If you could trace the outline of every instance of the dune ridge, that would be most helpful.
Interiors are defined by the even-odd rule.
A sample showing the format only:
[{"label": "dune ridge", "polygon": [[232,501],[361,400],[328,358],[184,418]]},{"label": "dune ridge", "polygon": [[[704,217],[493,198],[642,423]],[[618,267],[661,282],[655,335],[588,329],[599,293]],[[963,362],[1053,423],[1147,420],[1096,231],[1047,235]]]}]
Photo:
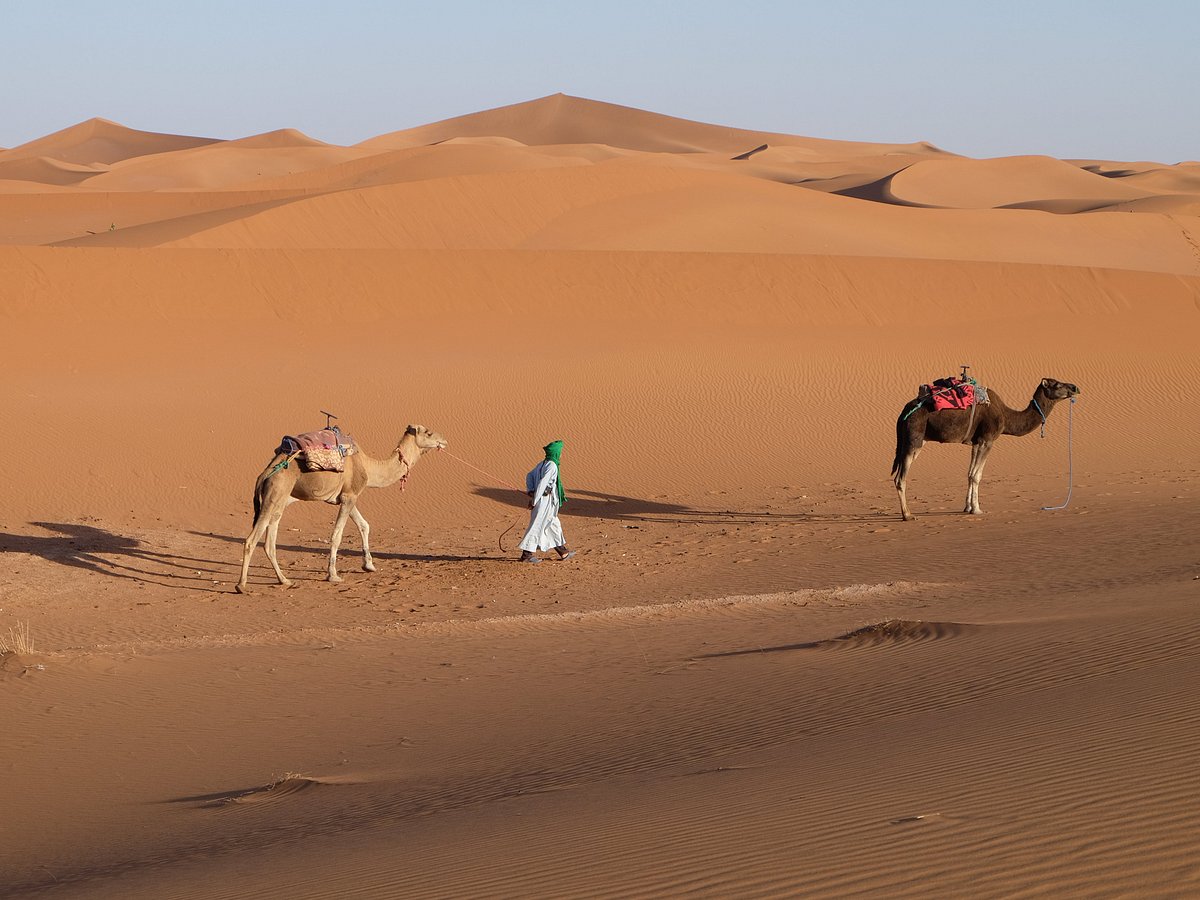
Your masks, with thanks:
[{"label": "dune ridge", "polygon": [[175,151],[216,143],[216,139],[148,132],[130,128],[103,118],[93,118],[0,152],[0,161],[46,157],[62,162],[83,165],[109,164],[148,154]]},{"label": "dune ridge", "polygon": [[458,117],[431,124],[385,134],[363,141],[359,146],[392,148],[435,143],[462,137],[504,137],[527,145],[599,143],[649,152],[719,152],[739,155],[765,143],[779,143],[798,148],[811,158],[823,155],[849,156],[861,153],[873,154],[890,151],[937,154],[942,152],[928,143],[902,144],[875,144],[808,138],[712,125],[559,93],[534,100]]}]

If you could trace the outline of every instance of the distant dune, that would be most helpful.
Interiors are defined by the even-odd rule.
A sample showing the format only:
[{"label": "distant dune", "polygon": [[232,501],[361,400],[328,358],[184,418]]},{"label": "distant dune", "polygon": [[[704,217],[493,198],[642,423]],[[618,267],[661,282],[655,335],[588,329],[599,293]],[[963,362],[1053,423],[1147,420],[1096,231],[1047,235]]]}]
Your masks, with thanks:
[{"label": "distant dune", "polygon": [[454,138],[473,137],[505,137],[529,145],[598,143],[646,152],[669,153],[717,152],[729,154],[742,154],[764,143],[788,145],[811,159],[822,157],[842,158],[891,152],[940,154],[930,144],[877,144],[808,138],[712,125],[563,94],[556,95],[377,136],[361,143],[359,147],[392,148],[437,143]]},{"label": "distant dune", "polygon": [[1127,181],[1107,178],[1081,170],[1067,163],[1046,157],[1016,157],[991,160],[954,159],[919,162],[892,176],[887,187],[895,201],[914,205],[959,208],[994,208],[1021,203],[1081,199],[1112,202],[1139,199],[1151,195],[1152,191],[1134,186]]},{"label": "distant dune", "polygon": [[67,186],[77,184],[107,169],[104,165],[79,165],[46,157],[18,157],[6,159],[0,153],[0,180],[36,182],[51,185]]},{"label": "distant dune", "polygon": [[0,152],[0,161],[38,157],[47,157],[58,161],[83,165],[108,164],[148,154],[177,151],[213,143],[212,139],[155,133],[135,130],[101,118],[94,118],[4,151]]}]

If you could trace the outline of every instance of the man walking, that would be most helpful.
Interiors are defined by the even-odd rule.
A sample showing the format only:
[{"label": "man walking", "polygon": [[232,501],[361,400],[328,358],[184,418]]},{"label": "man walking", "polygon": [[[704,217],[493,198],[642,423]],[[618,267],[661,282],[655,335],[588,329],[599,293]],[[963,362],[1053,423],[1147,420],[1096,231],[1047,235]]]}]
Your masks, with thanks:
[{"label": "man walking", "polygon": [[576,553],[567,547],[558,513],[560,508],[567,502],[559,471],[562,451],[564,444],[561,439],[544,446],[545,458],[526,475],[526,492],[530,499],[529,507],[532,511],[528,530],[519,545],[521,551],[520,562],[538,563],[542,560],[535,553],[553,548],[563,560],[573,557]]}]

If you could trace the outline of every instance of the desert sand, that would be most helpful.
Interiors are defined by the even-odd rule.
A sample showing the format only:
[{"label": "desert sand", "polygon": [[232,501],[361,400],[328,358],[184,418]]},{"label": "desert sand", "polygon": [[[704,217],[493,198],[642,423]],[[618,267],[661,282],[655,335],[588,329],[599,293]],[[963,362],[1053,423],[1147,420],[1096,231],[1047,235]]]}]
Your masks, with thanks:
[{"label": "desert sand", "polygon": [[[755,132],[557,95],[338,146],[287,129],[231,140],[143,132],[98,118],[0,152],[0,309],[9,433],[0,526],[0,895],[7,897],[350,897],[1185,896],[1200,893],[1200,640],[1200,417],[1200,162],[968,158],[927,143],[874,144]],[[321,427],[328,409],[368,454],[385,456],[412,422],[445,434],[448,450],[427,454],[407,484],[362,495],[378,571],[363,573],[355,528],[342,541],[340,585],[324,581],[333,507],[295,503],[282,519],[279,557],[295,588],[279,588],[260,547],[246,595],[234,594],[255,479],[283,435]],[[1008,406],[1024,409],[1043,376],[1076,383],[1080,396],[1051,410],[1045,432],[999,439],[981,483],[982,516],[963,514],[968,447],[928,444],[907,485],[916,521],[902,522],[891,476],[896,416],[920,385],[964,366]],[[553,438],[566,440],[564,529],[578,557],[529,567],[514,562],[526,513],[522,477]]]}]

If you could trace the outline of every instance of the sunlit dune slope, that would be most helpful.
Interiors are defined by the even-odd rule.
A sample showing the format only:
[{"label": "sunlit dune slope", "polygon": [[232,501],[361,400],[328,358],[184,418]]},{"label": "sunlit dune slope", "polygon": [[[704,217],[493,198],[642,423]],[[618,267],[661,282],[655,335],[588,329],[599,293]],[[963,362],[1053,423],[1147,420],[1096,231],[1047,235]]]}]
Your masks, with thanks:
[{"label": "sunlit dune slope", "polygon": [[44,157],[31,156],[6,159],[0,153],[0,180],[32,182],[49,185],[66,186],[78,184],[106,170],[104,165],[81,165]]},{"label": "sunlit dune slope", "polygon": [[644,167],[626,159],[604,164],[433,179],[323,194],[130,228],[69,242],[91,246],[165,246],[206,248],[480,249],[670,251],[720,251],[968,259],[1106,266],[1185,273],[1200,272],[1200,262],[1176,221],[1161,217],[1061,217],[1032,211],[918,210],[868,202],[756,179],[678,167]]},{"label": "sunlit dune slope", "polygon": [[465,175],[592,164],[587,147],[574,152],[567,148],[526,148],[518,144],[501,144],[449,141],[435,146],[422,146],[398,150],[385,150],[314,170],[253,180],[246,186],[261,190],[283,190],[317,193]]},{"label": "sunlit dune slope", "polygon": [[943,152],[927,144],[879,144],[818,139],[707,124],[559,93],[539,99],[471,114],[372,138],[359,145],[383,149],[435,143],[452,138],[490,136],[507,137],[528,145],[596,143],[646,151],[680,153],[707,151],[741,155],[763,144],[781,144],[800,149],[815,160],[823,157],[840,159],[856,155],[875,155],[890,150],[907,153],[920,152],[936,155]]},{"label": "sunlit dune slope", "polygon": [[0,161],[36,157],[47,157],[61,162],[89,165],[100,163],[109,164],[143,155],[177,151],[213,143],[214,139],[166,134],[135,130],[101,118],[94,118],[1,152]]},{"label": "sunlit dune slope", "polygon": [[[532,434],[561,433],[576,441],[575,487],[629,496],[709,490],[715,441],[743,432],[773,452],[723,460],[721,480],[753,493],[788,484],[886,478],[894,443],[894,415],[921,383],[968,361],[1005,400],[1022,404],[1044,374],[1083,385],[1078,463],[1092,473],[1173,466],[1199,447],[1197,425],[1172,415],[1179,393],[1200,387],[1192,350],[1200,279],[1157,273],[987,262],[707,252],[129,249],[0,248],[0,272],[10,296],[0,328],[16,337],[9,352],[14,416],[40,435],[45,447],[8,495],[16,516],[187,516],[194,528],[244,516],[248,485],[282,432],[309,427],[319,408],[334,409],[375,452],[413,420],[445,431],[455,451],[491,472],[519,471]],[[426,523],[496,516],[488,496],[462,495],[465,471],[438,461],[402,499],[375,508],[424,516]],[[1060,471],[1062,431],[1057,442],[1011,441],[988,472],[996,480],[1013,470]],[[651,434],[668,455],[605,451],[616,433]],[[203,491],[179,475],[214,439],[221,441],[220,465],[205,464]],[[554,395],[525,404],[524,391],[553,371]],[[961,475],[954,448],[929,452],[956,483]],[[309,359],[346,359],[344,376],[313,369]],[[545,312],[555,325],[547,340],[528,324]],[[95,435],[84,466],[78,464],[80,434]],[[47,362],[43,336],[54,333],[54,363]],[[839,440],[826,440],[831,415],[838,415]],[[455,495],[454,510],[438,505]]]},{"label": "sunlit dune slope", "polygon": [[259,204],[296,197],[297,191],[122,191],[118,192],[75,190],[65,187],[35,185],[29,182],[0,182],[0,195],[6,185],[12,189],[0,199],[0,243],[17,245],[46,244],[99,234],[117,234],[127,229],[150,222],[186,221],[191,215],[214,210],[234,210],[230,216],[249,215]]},{"label": "sunlit dune slope", "polygon": [[184,150],[145,155],[115,164],[105,173],[87,182],[88,189],[112,191],[182,189],[229,189],[245,183],[307,170],[323,168],[367,155],[370,151],[324,144],[305,137],[298,132],[287,130],[235,141],[224,141]]},{"label": "sunlit dune slope", "polygon": [[988,160],[954,159],[922,161],[893,175],[887,183],[888,196],[897,202],[921,206],[964,208],[990,208],[1022,203],[1071,199],[1085,199],[1099,204],[1138,199],[1151,195],[1154,191],[1132,185],[1126,181],[1108,178],[1084,171],[1067,163],[1047,157],[1010,157]]}]

